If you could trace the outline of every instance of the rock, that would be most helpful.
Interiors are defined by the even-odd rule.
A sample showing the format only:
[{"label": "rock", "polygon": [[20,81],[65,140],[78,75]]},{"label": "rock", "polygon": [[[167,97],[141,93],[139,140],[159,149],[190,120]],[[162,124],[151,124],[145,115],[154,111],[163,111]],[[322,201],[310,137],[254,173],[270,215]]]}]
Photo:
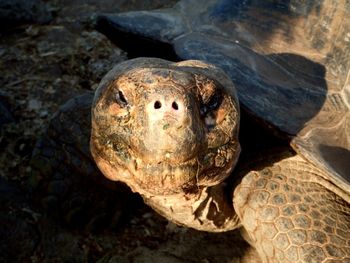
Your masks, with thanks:
[{"label": "rock", "polygon": [[52,15],[47,6],[43,1],[39,0],[2,0],[0,3],[0,31],[6,31],[9,27],[25,23],[49,23],[52,19]]},{"label": "rock", "polygon": [[3,125],[9,123],[14,122],[14,120],[15,120],[11,110],[10,101],[9,103],[9,98],[5,93],[1,92],[0,93],[0,130],[1,130]]},{"label": "rock", "polygon": [[17,185],[4,179],[0,178],[0,235],[1,239],[0,246],[0,262],[22,262],[33,254],[35,248],[39,241],[39,237],[36,228],[32,221],[36,219],[31,215],[35,214],[24,199],[24,195]]}]

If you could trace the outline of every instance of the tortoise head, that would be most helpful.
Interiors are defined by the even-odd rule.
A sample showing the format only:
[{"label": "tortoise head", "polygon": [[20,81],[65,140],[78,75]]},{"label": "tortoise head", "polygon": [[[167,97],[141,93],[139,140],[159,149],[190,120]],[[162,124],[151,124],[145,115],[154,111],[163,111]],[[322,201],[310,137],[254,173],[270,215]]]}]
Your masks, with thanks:
[{"label": "tortoise head", "polygon": [[238,141],[239,115],[239,108],[232,82],[222,71],[210,65],[197,61],[189,61],[174,63],[158,59],[150,59],[142,58],[127,61],[118,65],[105,76],[95,94],[92,110],[92,120],[91,151],[97,164],[106,177],[125,182],[132,189],[142,194],[158,195],[173,194],[185,191],[194,191],[202,187],[217,184],[226,178],[230,173],[237,160],[240,150]]}]

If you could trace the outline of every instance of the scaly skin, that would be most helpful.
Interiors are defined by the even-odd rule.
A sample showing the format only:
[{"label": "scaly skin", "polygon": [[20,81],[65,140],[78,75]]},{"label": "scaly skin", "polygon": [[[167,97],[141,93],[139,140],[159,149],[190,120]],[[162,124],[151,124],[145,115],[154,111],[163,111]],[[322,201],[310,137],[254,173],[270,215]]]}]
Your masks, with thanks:
[{"label": "scaly skin", "polygon": [[350,262],[350,218],[349,195],[327,181],[321,176],[324,172],[304,160],[299,156],[294,156],[282,160],[260,170],[250,172],[243,178],[241,183],[236,187],[234,195],[234,207],[246,232],[246,238],[256,249],[264,262]]}]

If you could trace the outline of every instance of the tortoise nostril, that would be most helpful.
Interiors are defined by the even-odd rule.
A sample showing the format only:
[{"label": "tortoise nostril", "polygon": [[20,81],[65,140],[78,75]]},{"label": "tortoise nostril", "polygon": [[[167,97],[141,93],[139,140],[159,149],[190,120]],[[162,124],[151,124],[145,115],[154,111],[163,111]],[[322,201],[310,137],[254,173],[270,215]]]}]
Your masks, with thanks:
[{"label": "tortoise nostril", "polygon": [[156,101],[154,104],[154,108],[156,109],[160,109],[162,106],[161,102],[160,101]]},{"label": "tortoise nostril", "polygon": [[172,104],[172,108],[175,110],[178,110],[179,109],[178,104],[174,101]]}]

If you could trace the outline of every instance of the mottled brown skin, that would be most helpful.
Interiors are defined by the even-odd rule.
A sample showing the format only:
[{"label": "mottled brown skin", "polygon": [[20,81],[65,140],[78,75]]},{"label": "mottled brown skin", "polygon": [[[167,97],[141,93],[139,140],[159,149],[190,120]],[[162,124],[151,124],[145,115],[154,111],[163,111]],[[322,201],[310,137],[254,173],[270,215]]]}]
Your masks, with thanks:
[{"label": "mottled brown skin", "polygon": [[199,61],[187,61],[175,63],[157,59],[144,59],[140,58],[119,64],[102,81],[95,95],[92,112],[92,125],[91,150],[96,163],[107,178],[125,182],[132,190],[141,194],[147,204],[164,216],[178,224],[202,230],[216,232],[226,231],[241,227],[244,237],[257,251],[262,262],[350,262],[350,197],[348,192],[334,184],[327,173],[306,161],[300,156],[283,156],[282,160],[247,172],[241,171],[242,181],[236,186],[232,200],[226,198],[228,191],[224,181],[231,172],[239,156],[240,148],[238,140],[239,118],[239,108],[233,84],[223,72],[215,67]]}]

